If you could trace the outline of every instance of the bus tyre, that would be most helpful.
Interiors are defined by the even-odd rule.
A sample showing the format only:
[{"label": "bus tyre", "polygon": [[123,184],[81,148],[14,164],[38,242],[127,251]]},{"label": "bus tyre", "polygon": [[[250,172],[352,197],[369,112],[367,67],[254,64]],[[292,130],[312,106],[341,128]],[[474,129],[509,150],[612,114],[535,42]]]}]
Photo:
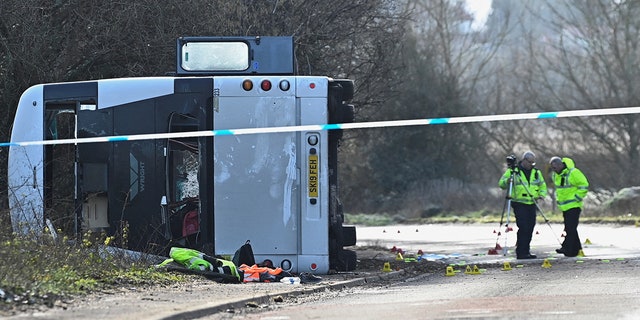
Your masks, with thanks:
[{"label": "bus tyre", "polygon": [[338,84],[342,87],[342,101],[349,101],[353,99],[354,93],[354,84],[353,80],[345,79],[338,79],[333,81]]},{"label": "bus tyre", "polygon": [[356,269],[357,261],[357,256],[355,251],[349,250],[340,250],[338,261],[336,261],[335,269],[338,271],[353,271]]},{"label": "bus tyre", "polygon": [[355,122],[355,106],[351,104],[346,104],[342,106],[342,108],[341,113],[342,111],[341,122],[344,123],[351,123]]},{"label": "bus tyre", "polygon": [[342,226],[342,235],[343,233],[342,242],[342,246],[352,246],[356,245],[356,227],[351,225],[346,225],[348,226]]}]

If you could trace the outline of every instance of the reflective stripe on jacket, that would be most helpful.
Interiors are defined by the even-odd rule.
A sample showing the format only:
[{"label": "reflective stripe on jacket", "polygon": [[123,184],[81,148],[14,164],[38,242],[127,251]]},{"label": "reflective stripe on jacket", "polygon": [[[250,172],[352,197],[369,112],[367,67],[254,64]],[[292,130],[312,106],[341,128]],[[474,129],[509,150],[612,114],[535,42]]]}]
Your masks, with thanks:
[{"label": "reflective stripe on jacket", "polygon": [[587,179],[583,173],[576,167],[572,159],[568,158],[563,158],[562,160],[566,167],[562,172],[558,174],[554,172],[552,176],[556,191],[556,200],[559,208],[563,212],[573,208],[583,208],[583,200],[587,193],[589,184]]},{"label": "reflective stripe on jacket", "polygon": [[[528,181],[522,168],[518,168],[514,175],[513,189],[511,193],[511,201],[527,204],[534,204],[535,200],[540,197],[547,197],[547,187],[542,174],[538,168],[531,168],[531,173]],[[499,180],[499,187],[502,189],[507,189],[509,185],[509,179],[512,173],[512,169],[508,169]]]}]

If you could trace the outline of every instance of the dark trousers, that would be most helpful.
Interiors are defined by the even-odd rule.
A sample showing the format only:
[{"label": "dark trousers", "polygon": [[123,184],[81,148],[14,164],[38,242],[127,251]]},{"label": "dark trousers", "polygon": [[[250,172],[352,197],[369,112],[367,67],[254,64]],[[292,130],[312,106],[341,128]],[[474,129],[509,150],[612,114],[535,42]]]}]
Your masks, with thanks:
[{"label": "dark trousers", "polygon": [[579,252],[582,248],[580,239],[578,233],[577,228],[579,223],[579,219],[581,212],[581,208],[573,208],[563,212],[565,236],[565,239],[562,244],[562,249],[564,252],[565,256],[572,257],[577,256]]},{"label": "dark trousers", "polygon": [[530,244],[536,221],[536,208],[535,204],[525,204],[517,202],[512,202],[511,205],[514,210],[514,212],[516,219],[516,224],[518,228],[517,234],[516,255],[519,257],[530,255]]}]

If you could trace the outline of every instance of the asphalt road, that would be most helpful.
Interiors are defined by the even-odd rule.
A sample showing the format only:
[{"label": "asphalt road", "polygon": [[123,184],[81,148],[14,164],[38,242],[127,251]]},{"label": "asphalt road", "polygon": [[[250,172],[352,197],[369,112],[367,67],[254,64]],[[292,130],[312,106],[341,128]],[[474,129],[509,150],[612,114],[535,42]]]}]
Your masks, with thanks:
[{"label": "asphalt road", "polygon": [[[358,246],[380,246],[401,248],[407,256],[421,249],[427,259],[442,260],[444,266],[451,266],[454,272],[448,276],[446,270],[389,285],[360,287],[298,299],[294,302],[270,306],[261,310],[249,309],[241,313],[213,315],[202,319],[370,319],[374,318],[441,319],[638,319],[640,313],[640,228],[596,225],[582,225],[579,229],[584,249],[584,257],[567,258],[554,252],[562,238],[562,225],[538,225],[532,244],[533,250],[540,258],[531,260],[516,260],[512,250],[516,237],[516,231],[498,234],[497,225],[437,225],[358,228]],[[488,250],[494,248],[497,242],[508,250],[496,255],[488,255]],[[481,274],[465,274],[466,266],[476,266],[481,265]]]},{"label": "asphalt road", "polygon": [[[513,231],[507,233],[505,225],[493,224],[453,224],[411,225],[376,227],[357,227],[358,246],[377,245],[390,248],[394,246],[410,253],[415,253],[420,250],[427,254],[427,258],[437,259],[441,256],[450,257],[473,257],[485,255],[498,244],[503,248],[507,248],[507,257],[512,257],[517,235],[517,227],[512,223]],[[581,224],[578,229],[585,255],[590,258],[606,259],[627,258],[640,258],[640,228],[632,226],[598,225],[591,225]],[[537,223],[531,244],[531,252],[541,257],[549,256],[550,252],[559,247],[562,240],[563,226],[558,224]],[[504,256],[504,251],[499,251],[500,255]]]},{"label": "asphalt road", "polygon": [[303,303],[279,307],[265,312],[233,316],[218,315],[204,319],[390,319],[398,318],[409,319],[634,319],[640,318],[640,287],[640,266],[637,261],[621,260],[606,262],[592,260],[577,264],[575,258],[553,260],[550,268],[542,268],[539,261],[531,261],[507,271],[497,267],[488,268],[479,275],[469,275],[462,272],[450,277],[440,274],[433,274],[409,281],[382,287],[364,287],[338,293],[333,296],[320,299],[314,297]]}]

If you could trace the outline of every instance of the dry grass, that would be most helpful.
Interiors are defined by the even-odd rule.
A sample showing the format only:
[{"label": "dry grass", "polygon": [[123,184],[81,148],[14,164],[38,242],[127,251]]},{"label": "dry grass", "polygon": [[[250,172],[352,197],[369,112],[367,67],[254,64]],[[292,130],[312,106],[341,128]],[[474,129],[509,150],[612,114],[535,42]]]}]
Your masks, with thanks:
[{"label": "dry grass", "polygon": [[36,304],[50,304],[66,296],[82,294],[124,285],[160,284],[180,280],[181,276],[156,270],[149,259],[137,259],[109,252],[105,249],[111,238],[98,235],[84,235],[82,240],[61,238],[56,241],[49,235],[41,236],[16,236],[5,229],[0,235],[0,294],[0,310],[12,309],[19,305]]}]

